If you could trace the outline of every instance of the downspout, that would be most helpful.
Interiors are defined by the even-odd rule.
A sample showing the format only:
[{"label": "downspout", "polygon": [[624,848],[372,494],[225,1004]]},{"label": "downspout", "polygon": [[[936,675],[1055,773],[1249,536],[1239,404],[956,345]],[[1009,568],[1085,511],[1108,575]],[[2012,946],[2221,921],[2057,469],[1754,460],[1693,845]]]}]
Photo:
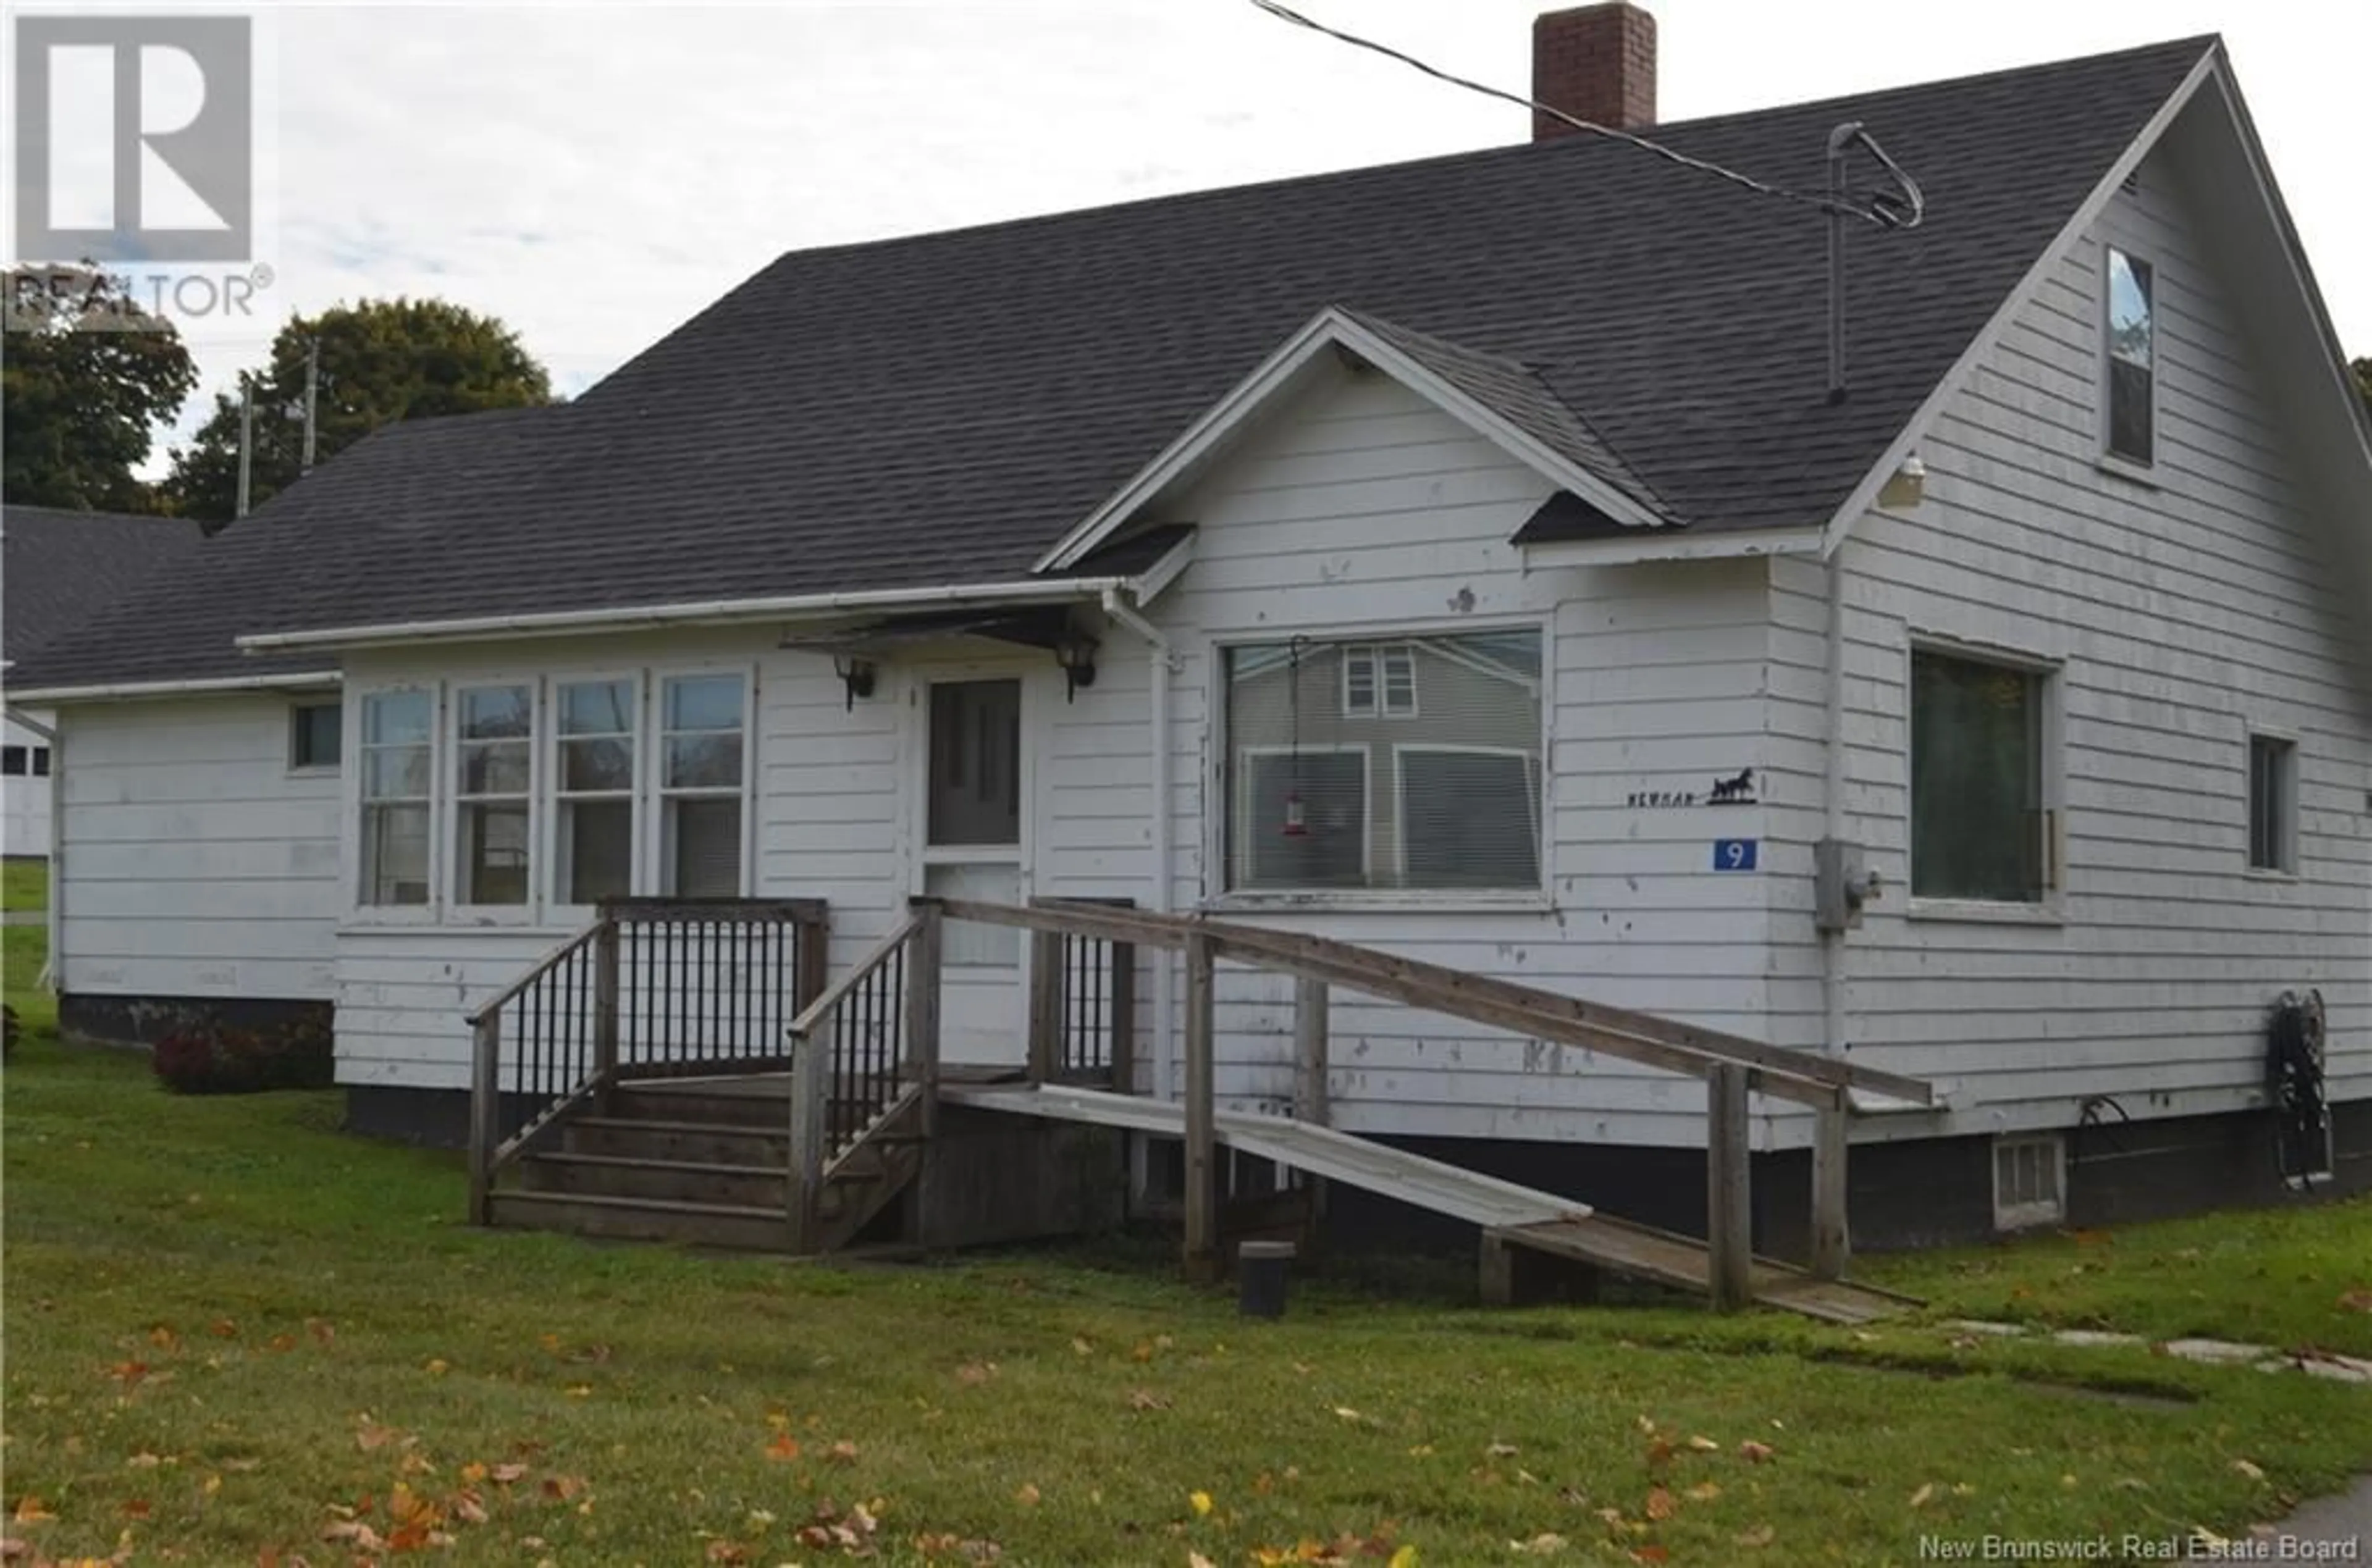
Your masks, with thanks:
[{"label": "downspout", "polygon": [[[1170,912],[1173,885],[1170,706],[1175,655],[1164,633],[1122,598],[1116,587],[1104,587],[1100,603],[1107,617],[1142,637],[1148,644],[1150,665],[1150,767],[1152,853],[1156,866],[1151,893],[1151,909],[1157,913]],[[1173,1098],[1176,1085],[1175,979],[1171,955],[1165,950],[1154,955],[1155,1067],[1152,1089],[1156,1098]]]},{"label": "downspout", "polygon": [[[1845,701],[1845,575],[1841,558],[1848,544],[1842,542],[1824,560],[1826,599],[1826,678],[1824,735],[1824,839],[1841,844],[1846,839],[1847,753],[1844,734]],[[1846,1053],[1849,1025],[1847,946],[1847,930],[1821,932],[1824,1019],[1823,1048],[1828,1054],[1841,1058]]]}]

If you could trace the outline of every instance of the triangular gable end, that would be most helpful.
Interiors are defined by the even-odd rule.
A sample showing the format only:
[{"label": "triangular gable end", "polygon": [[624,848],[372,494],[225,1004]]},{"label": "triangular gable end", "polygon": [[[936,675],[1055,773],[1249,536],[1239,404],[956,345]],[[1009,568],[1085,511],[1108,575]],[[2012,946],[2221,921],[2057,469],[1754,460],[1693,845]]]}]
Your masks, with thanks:
[{"label": "triangular gable end", "polygon": [[[2125,180],[2160,146],[2172,141],[2184,163],[2214,182],[2203,197],[2239,221],[2215,226],[2208,238],[2233,284],[2235,304],[2266,362],[2259,366],[2268,393],[2283,404],[2290,435],[2322,508],[2340,528],[2339,550],[2372,604],[2372,422],[2349,377],[2344,355],[2220,43],[2209,51],[2123,152],[1825,527],[1823,553],[1832,553],[1878,499],[1881,487],[1915,448],[2037,294],[2058,262],[2095,226]],[[2368,699],[2372,699],[2372,625],[2361,626]]]},{"label": "triangular gable end", "polygon": [[1300,383],[1304,371],[1325,352],[1347,351],[1400,382],[1559,488],[1572,493],[1626,526],[1647,529],[1673,528],[1672,520],[1618,484],[1554,450],[1514,420],[1457,387],[1348,312],[1330,306],[1307,323],[1034,564],[1035,573],[1066,570],[1139,517],[1153,500],[1205,471]]}]

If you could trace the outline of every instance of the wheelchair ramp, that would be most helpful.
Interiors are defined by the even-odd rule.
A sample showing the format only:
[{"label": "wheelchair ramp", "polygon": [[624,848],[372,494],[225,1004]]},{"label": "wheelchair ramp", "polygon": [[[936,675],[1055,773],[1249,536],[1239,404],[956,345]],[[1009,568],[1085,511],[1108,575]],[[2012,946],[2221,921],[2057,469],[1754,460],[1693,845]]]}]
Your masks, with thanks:
[{"label": "wheelchair ramp", "polygon": [[[1512,1183],[1323,1126],[1273,1116],[1221,1110],[1214,1117],[1216,1140],[1238,1151],[1479,1225],[1500,1241],[1585,1263],[1615,1274],[1701,1294],[1710,1291],[1708,1250],[1696,1239],[1599,1214],[1587,1204]],[[1090,1123],[1172,1137],[1184,1135],[1184,1108],[1179,1103],[1064,1085],[947,1085],[940,1091],[943,1101],[976,1109]],[[1858,1324],[1916,1306],[1911,1298],[1843,1282],[1817,1280],[1790,1265],[1756,1258],[1751,1270],[1751,1294],[1761,1303],[1831,1321]]]}]

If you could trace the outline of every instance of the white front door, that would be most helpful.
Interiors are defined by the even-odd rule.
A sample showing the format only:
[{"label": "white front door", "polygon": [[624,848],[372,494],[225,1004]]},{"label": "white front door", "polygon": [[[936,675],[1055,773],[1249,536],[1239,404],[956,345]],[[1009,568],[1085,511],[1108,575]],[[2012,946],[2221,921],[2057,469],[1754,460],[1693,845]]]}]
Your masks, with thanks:
[{"label": "white front door", "polygon": [[[1024,902],[1028,887],[1024,682],[1017,677],[926,680],[921,703],[927,773],[921,794],[923,848],[919,891],[935,896],[1011,904]],[[1027,1062],[1023,933],[1015,928],[951,922],[945,927],[941,1031],[943,1058],[948,1062],[1020,1065]]]}]

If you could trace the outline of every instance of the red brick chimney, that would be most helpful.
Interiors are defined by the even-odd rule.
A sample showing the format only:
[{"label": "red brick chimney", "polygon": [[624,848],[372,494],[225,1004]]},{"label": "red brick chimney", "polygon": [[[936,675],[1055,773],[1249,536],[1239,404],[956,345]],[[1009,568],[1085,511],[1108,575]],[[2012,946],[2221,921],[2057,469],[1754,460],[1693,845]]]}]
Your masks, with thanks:
[{"label": "red brick chimney", "polygon": [[[1656,29],[1653,17],[1634,5],[1615,1],[1541,14],[1533,28],[1533,99],[1594,123],[1624,130],[1652,126],[1656,117]],[[1533,140],[1575,134],[1574,128],[1550,116],[1535,112]]]}]

